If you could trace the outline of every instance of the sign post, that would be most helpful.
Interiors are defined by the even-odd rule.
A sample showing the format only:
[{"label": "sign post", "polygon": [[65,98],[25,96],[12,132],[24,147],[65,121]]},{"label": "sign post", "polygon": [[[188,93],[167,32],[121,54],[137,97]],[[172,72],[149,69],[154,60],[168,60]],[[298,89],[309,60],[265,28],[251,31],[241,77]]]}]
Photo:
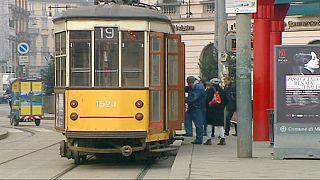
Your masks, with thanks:
[{"label": "sign post", "polygon": [[17,69],[17,73],[18,72],[20,73],[16,75],[19,76],[21,75],[21,66],[23,66],[22,69],[22,74],[26,74],[26,70],[25,66],[29,65],[29,58],[26,54],[29,52],[30,48],[29,44],[25,42],[20,42],[22,43],[19,43],[17,47],[17,51],[18,51],[20,55],[19,56],[19,63],[18,61],[17,66],[19,70],[19,72]]},{"label": "sign post", "polygon": [[236,68],[237,102],[238,106],[237,107],[238,122],[237,129],[237,157],[242,158],[252,158],[252,118],[251,85],[251,23],[251,17],[250,13],[256,13],[256,0],[226,0],[226,13],[236,13],[236,22],[237,26],[236,31],[236,55],[237,59]]},{"label": "sign post", "polygon": [[320,145],[319,141],[320,137],[320,72],[319,64],[320,50],[320,45],[298,45],[294,46],[276,46],[275,51],[275,75],[276,79],[275,90],[275,116],[274,135],[275,139],[274,146],[274,159],[281,159],[292,156],[312,157],[320,155]]}]

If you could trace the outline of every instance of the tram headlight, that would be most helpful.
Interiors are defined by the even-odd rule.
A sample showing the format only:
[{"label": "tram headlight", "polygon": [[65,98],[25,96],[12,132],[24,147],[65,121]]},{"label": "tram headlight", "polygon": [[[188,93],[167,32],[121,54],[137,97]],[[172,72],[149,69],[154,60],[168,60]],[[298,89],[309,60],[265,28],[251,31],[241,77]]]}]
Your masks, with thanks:
[{"label": "tram headlight", "polygon": [[144,104],[143,101],[139,100],[135,102],[135,106],[138,108],[142,108]]},{"label": "tram headlight", "polygon": [[75,121],[76,120],[78,119],[78,114],[74,112],[70,114],[70,119]]},{"label": "tram headlight", "polygon": [[138,113],[135,115],[135,119],[139,121],[141,121],[144,117],[142,113]]},{"label": "tram headlight", "polygon": [[72,100],[70,103],[70,105],[72,108],[76,108],[78,106],[78,102],[76,100]]}]

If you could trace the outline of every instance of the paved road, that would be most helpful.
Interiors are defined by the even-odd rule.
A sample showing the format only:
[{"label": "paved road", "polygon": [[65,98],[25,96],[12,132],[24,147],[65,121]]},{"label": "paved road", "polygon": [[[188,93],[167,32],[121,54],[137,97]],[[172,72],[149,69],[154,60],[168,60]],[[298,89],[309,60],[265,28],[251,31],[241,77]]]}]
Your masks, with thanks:
[{"label": "paved road", "polygon": [[7,105],[0,105],[0,127],[8,131],[9,135],[6,139],[0,140],[0,179],[144,179],[151,179],[155,178],[168,179],[170,174],[171,168],[175,157],[171,155],[168,159],[156,161],[157,162],[148,166],[146,161],[140,159],[136,160],[124,160],[123,158],[107,156],[107,158],[99,159],[92,157],[84,164],[79,166],[73,165],[73,160],[69,160],[65,158],[61,158],[59,154],[59,147],[58,142],[65,138],[60,133],[54,132],[54,120],[46,120],[42,121],[40,126],[35,126],[34,122],[25,122],[19,123],[19,126],[10,126],[8,117],[9,109]]}]

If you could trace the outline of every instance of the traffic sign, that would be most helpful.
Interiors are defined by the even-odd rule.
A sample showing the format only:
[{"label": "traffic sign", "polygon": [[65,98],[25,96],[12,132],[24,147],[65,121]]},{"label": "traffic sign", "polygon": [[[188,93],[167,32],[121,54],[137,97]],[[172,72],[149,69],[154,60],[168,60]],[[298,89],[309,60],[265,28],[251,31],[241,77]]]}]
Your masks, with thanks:
[{"label": "traffic sign", "polygon": [[19,56],[19,65],[28,65],[29,63],[29,57],[27,56]]},{"label": "traffic sign", "polygon": [[25,42],[21,42],[20,44],[19,42],[17,49],[20,54],[25,54],[29,52],[30,48],[29,44]]},{"label": "traffic sign", "polygon": [[226,13],[256,13],[257,9],[257,0],[226,0]]}]

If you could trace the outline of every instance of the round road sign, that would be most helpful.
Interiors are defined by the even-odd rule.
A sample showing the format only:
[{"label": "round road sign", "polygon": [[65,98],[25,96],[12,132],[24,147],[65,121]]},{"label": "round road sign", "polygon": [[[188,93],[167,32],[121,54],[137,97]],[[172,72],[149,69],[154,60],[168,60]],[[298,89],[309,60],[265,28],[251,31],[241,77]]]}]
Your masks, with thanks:
[{"label": "round road sign", "polygon": [[19,43],[17,49],[20,54],[24,54],[28,53],[30,48],[28,43],[24,42],[20,42],[22,43]]}]

